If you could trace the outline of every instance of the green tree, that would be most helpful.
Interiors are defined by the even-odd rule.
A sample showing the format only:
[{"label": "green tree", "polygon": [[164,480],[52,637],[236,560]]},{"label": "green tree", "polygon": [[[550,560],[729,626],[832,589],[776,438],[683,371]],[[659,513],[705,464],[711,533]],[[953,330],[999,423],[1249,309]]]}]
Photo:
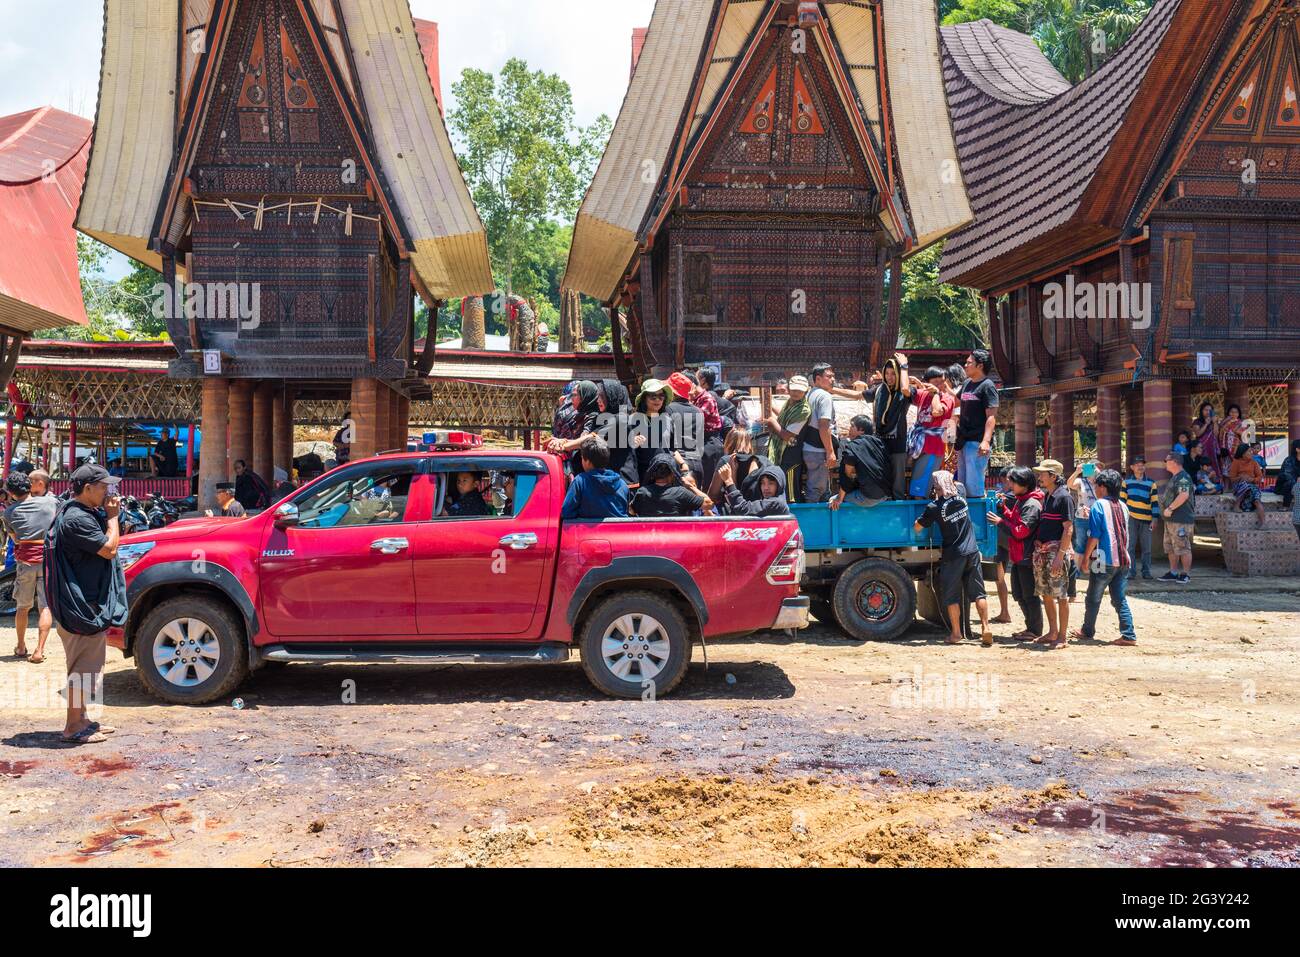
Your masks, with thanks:
[{"label": "green tree", "polygon": [[1066,79],[1074,84],[1093,74],[1135,31],[1150,9],[1151,0],[958,0],[940,7],[947,24],[985,19],[1032,36],[1047,57]]},{"label": "green tree", "polygon": [[81,288],[88,321],[86,326],[68,326],[42,332],[45,338],[89,341],[96,340],[156,339],[165,337],[165,322],[153,317],[154,285],[161,282],[161,275],[150,267],[134,262],[132,271],[120,280],[110,280],[104,275],[111,250],[107,246],[82,234],[76,234]]},{"label": "green tree", "polygon": [[482,70],[466,69],[453,88],[456,106],[447,116],[461,148],[458,158],[487,231],[494,273],[506,293],[515,293],[517,279],[526,276],[526,282],[538,282],[541,277],[528,267],[531,250],[539,240],[554,239],[554,234],[538,233],[550,221],[573,222],[584,190],[591,178],[612,125],[604,114],[587,128],[576,126],[570,86],[557,75],[529,70],[525,61],[514,57],[505,64],[499,77]]},{"label": "green tree", "polygon": [[943,283],[939,278],[939,265],[942,253],[942,243],[937,243],[909,258],[904,264],[900,324],[904,343],[911,348],[968,348],[987,344],[989,333],[984,303],[975,290]]}]

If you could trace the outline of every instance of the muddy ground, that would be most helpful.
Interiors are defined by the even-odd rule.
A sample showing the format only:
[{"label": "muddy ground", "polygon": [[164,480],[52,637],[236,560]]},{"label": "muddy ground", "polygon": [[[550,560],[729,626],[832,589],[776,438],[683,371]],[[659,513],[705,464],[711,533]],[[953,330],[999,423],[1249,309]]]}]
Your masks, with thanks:
[{"label": "muddy ground", "polygon": [[[613,702],[590,689],[578,664],[508,670],[293,665],[260,673],[239,692],[246,706],[164,707],[141,692],[130,664],[110,649],[104,718],[120,729],[107,743],[68,750],[58,742],[59,712],[5,703],[0,719],[0,864],[321,866],[420,865],[1089,865],[1300,866],[1300,582],[1205,580],[1193,586],[1145,586],[1132,599],[1141,645],[1127,650],[1096,642],[1048,652],[1011,644],[949,647],[924,623],[895,644],[861,644],[819,624],[791,640],[771,633],[709,646],[675,696],[655,702]],[[44,666],[0,659],[1,689],[62,672],[57,636]],[[13,650],[12,622],[0,626],[0,651]],[[1099,638],[1114,637],[1114,618],[1105,606]],[[353,681],[356,703],[341,701]]]}]

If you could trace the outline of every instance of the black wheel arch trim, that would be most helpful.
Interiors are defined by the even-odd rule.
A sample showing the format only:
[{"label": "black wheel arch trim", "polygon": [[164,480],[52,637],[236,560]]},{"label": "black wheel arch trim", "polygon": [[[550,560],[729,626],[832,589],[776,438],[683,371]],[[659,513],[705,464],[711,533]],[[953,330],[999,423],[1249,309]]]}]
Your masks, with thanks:
[{"label": "black wheel arch trim", "polygon": [[671,559],[655,556],[625,556],[614,559],[609,565],[589,569],[577,585],[567,610],[567,621],[570,627],[574,626],[583,607],[596,589],[611,582],[643,580],[657,580],[673,585],[690,603],[702,628],[709,622],[709,611],[699,586],[684,567]]},{"label": "black wheel arch trim", "polygon": [[[260,629],[257,613],[251,598],[237,576],[221,565],[206,560],[201,563],[202,571],[195,571],[193,562],[186,561],[166,562],[146,568],[133,578],[127,589],[128,608],[132,607],[141,597],[159,587],[171,584],[203,584],[213,586],[230,599],[244,619],[251,666],[259,659],[255,650],[254,639]],[[134,636],[130,634],[132,650],[134,645]]]}]

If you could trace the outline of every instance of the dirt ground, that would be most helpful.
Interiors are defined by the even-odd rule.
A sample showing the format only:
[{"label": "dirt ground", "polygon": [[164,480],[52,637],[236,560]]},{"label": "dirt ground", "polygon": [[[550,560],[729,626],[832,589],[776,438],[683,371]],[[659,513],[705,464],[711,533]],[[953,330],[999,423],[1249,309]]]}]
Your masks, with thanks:
[{"label": "dirt ground", "polygon": [[[945,647],[941,635],[922,623],[893,645],[857,643],[820,624],[796,637],[768,634],[709,645],[676,695],[654,702],[609,701],[590,688],[577,663],[524,669],[294,665],[261,672],[238,692],[245,706],[165,707],[141,692],[130,663],[110,649],[104,719],[120,729],[107,743],[68,750],[57,741],[62,714],[17,698],[38,673],[58,679],[64,664],[57,636],[44,666],[0,659],[0,865],[79,864],[122,866],[201,864],[254,866],[491,865],[745,865],[836,866],[1091,865],[1300,866],[1300,582],[1203,577],[1191,586],[1140,585],[1132,599],[1141,645],[1128,650],[1094,642],[1049,652],[1013,645]],[[1099,638],[1115,637],[1114,616],[1105,605]],[[0,650],[14,648],[12,621],[0,628]]]}]

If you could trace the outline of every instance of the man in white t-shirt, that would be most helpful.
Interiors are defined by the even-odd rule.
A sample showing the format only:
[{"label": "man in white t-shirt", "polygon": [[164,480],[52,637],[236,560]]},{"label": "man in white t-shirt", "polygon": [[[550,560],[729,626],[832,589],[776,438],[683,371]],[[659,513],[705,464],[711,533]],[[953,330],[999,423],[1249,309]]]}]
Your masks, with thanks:
[{"label": "man in white t-shirt", "polygon": [[811,377],[812,387],[808,400],[811,414],[800,436],[806,473],[805,486],[805,500],[810,503],[820,503],[828,500],[830,487],[830,471],[837,467],[834,444],[836,433],[834,405],[831,390],[835,385],[835,376],[831,365],[821,363],[814,367]]}]

